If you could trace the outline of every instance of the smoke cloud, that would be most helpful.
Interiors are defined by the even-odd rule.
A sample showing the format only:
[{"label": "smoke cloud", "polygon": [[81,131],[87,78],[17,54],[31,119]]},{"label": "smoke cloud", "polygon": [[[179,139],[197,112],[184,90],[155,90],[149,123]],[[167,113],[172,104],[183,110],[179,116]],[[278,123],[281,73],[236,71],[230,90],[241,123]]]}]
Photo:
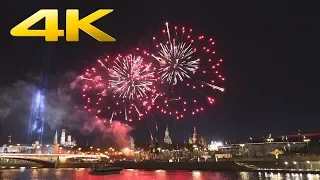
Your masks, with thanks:
[{"label": "smoke cloud", "polygon": [[[96,137],[96,141],[105,141],[101,144],[105,145],[109,145],[111,144],[116,145],[121,148],[128,147],[129,147],[130,143],[130,139],[129,132],[131,132],[133,127],[127,126],[118,121],[114,121],[111,126],[106,126],[104,125],[104,121],[100,120],[101,121],[90,122],[88,121],[84,123],[83,130],[86,133],[90,133],[96,130],[98,130],[102,136],[97,138]],[[111,140],[111,142],[106,141],[103,140]]]},{"label": "smoke cloud", "polygon": [[[76,87],[80,78],[74,73],[70,72],[65,74],[56,76],[56,77],[49,79],[47,87],[44,93],[45,101],[44,100],[45,106],[45,123],[49,126],[52,131],[54,131],[62,126],[67,129],[79,131],[82,135],[87,136],[91,134],[97,134],[99,138],[96,138],[96,141],[105,142],[113,142],[122,147],[128,147],[130,139],[129,134],[133,129],[129,126],[124,125],[120,122],[114,121],[112,126],[108,123],[104,123],[105,119],[100,119],[100,122],[83,110],[80,100],[80,88]],[[0,122],[9,122],[22,123],[28,126],[30,115],[32,108],[32,99],[35,91],[40,88],[39,83],[40,78],[37,76],[32,76],[32,80],[24,81],[20,80],[12,84],[12,85],[0,87]]]}]

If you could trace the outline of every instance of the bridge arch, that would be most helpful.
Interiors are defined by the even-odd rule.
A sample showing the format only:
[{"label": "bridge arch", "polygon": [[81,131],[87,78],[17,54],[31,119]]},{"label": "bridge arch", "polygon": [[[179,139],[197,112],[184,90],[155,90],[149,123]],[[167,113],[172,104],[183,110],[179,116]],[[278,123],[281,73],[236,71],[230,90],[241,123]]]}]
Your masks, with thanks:
[{"label": "bridge arch", "polygon": [[12,159],[23,160],[36,163],[39,164],[43,165],[42,166],[42,167],[47,168],[54,168],[56,164],[56,161],[53,161],[51,162],[43,160],[31,158],[18,157],[10,156],[0,156],[1,158],[8,159]]}]

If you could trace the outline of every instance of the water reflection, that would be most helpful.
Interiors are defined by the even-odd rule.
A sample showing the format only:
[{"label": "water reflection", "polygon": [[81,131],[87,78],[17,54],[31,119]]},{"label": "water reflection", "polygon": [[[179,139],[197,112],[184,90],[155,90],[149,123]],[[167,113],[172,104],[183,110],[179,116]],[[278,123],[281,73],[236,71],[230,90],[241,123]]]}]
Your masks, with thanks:
[{"label": "water reflection", "polygon": [[249,179],[249,173],[247,172],[242,172],[238,173],[240,174],[241,179]]},{"label": "water reflection", "polygon": [[202,179],[201,174],[202,176],[201,171],[192,171],[192,176],[194,180],[201,180]]},{"label": "water reflection", "polygon": [[0,179],[40,179],[49,180],[53,179],[74,180],[103,180],[107,179],[116,180],[120,179],[123,180],[186,180],[239,180],[256,179],[265,180],[269,179],[276,180],[285,180],[289,179],[298,180],[320,180],[318,174],[279,173],[250,172],[214,172],[192,171],[171,171],[161,170],[149,171],[128,169],[121,172],[121,174],[117,174],[105,176],[93,176],[88,174],[88,169],[77,168],[79,169],[23,169],[25,170],[17,169],[12,169],[0,170]]}]

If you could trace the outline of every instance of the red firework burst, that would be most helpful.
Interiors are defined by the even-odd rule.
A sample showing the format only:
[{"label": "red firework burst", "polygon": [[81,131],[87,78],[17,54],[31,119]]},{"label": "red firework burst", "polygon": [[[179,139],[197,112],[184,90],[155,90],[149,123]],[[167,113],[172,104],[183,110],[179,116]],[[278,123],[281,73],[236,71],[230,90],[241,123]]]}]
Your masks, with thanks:
[{"label": "red firework burst", "polygon": [[103,60],[98,60],[99,65],[85,70],[87,71],[82,75],[82,95],[85,101],[84,107],[89,113],[94,115],[99,122],[102,117],[105,123],[108,122],[112,123],[113,120],[125,120],[126,122],[130,122],[136,119],[141,120],[142,116],[148,113],[152,105],[153,94],[155,87],[153,82],[157,79],[153,78],[154,70],[151,66],[151,64],[146,64],[140,56],[129,55],[125,56],[118,55],[117,57],[112,59],[108,56]]},{"label": "red firework burst", "polygon": [[175,116],[178,120],[189,114],[194,115],[205,110],[205,104],[214,104],[215,89],[222,92],[225,90],[219,85],[226,79],[219,70],[223,60],[216,55],[215,46],[215,42],[213,38],[202,35],[198,36],[192,36],[193,31],[194,30],[176,26],[170,28],[167,22],[165,27],[160,35],[153,37],[153,46],[148,50],[137,48],[137,51],[143,52],[145,56],[157,63],[157,70],[156,74],[160,80],[154,100],[155,107],[163,113]]}]

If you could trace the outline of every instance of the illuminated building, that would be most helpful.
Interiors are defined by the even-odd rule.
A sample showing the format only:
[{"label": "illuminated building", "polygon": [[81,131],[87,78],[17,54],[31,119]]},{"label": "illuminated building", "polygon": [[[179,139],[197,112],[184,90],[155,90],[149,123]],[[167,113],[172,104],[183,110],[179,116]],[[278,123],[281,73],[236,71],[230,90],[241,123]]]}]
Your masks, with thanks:
[{"label": "illuminated building", "polygon": [[[76,145],[76,141],[74,140],[72,140],[72,136],[69,134],[67,137],[66,134],[67,134],[66,129],[62,129],[60,139],[60,144],[58,145],[65,147],[77,146]],[[56,130],[55,139],[54,141],[56,141],[58,137],[57,135],[57,131]],[[58,144],[58,142],[54,143],[57,144]]]},{"label": "illuminated building", "polygon": [[66,130],[64,129],[62,129],[61,137],[60,144],[64,146],[66,146],[66,141],[65,143],[66,139],[66,135],[65,137],[66,133]]},{"label": "illuminated building", "polygon": [[76,141],[75,139],[74,139],[71,145],[72,146],[77,146]]},{"label": "illuminated building", "polygon": [[71,135],[68,135],[67,140],[67,146],[72,146],[73,145],[72,140],[72,139]]},{"label": "illuminated building", "polygon": [[135,149],[135,145],[133,137],[130,136],[130,146],[131,148],[130,149],[134,151]]},{"label": "illuminated building", "polygon": [[193,144],[193,141],[191,135],[188,140],[189,145],[190,144]]},{"label": "illuminated building", "polygon": [[207,147],[207,143],[206,140],[202,135],[201,138],[199,140],[199,144],[205,147],[206,145]]},{"label": "illuminated building", "polygon": [[12,143],[11,135],[9,136],[8,137],[8,145],[11,145]]},{"label": "illuminated building", "polygon": [[56,130],[54,138],[54,140],[53,144],[58,144],[58,137],[57,130]]},{"label": "illuminated building", "polygon": [[59,150],[58,137],[58,135],[57,130],[56,130],[53,143],[51,151],[52,154],[57,154]]},{"label": "illuminated building", "polygon": [[172,144],[171,137],[170,139],[168,127],[167,125],[166,127],[164,141],[164,143],[168,144]]},{"label": "illuminated building", "polygon": [[203,147],[207,146],[206,138],[202,136],[198,139],[198,135],[196,129],[196,127],[194,127],[194,129],[192,137],[191,138],[189,135],[188,144],[198,145],[205,146]]},{"label": "illuminated building", "polygon": [[194,127],[193,138],[192,137],[193,144],[196,144],[197,142],[197,136],[196,127]]},{"label": "illuminated building", "polygon": [[211,151],[218,151],[219,149],[219,147],[223,146],[223,143],[214,141],[213,142],[212,140],[210,145],[208,145],[208,149]]}]

